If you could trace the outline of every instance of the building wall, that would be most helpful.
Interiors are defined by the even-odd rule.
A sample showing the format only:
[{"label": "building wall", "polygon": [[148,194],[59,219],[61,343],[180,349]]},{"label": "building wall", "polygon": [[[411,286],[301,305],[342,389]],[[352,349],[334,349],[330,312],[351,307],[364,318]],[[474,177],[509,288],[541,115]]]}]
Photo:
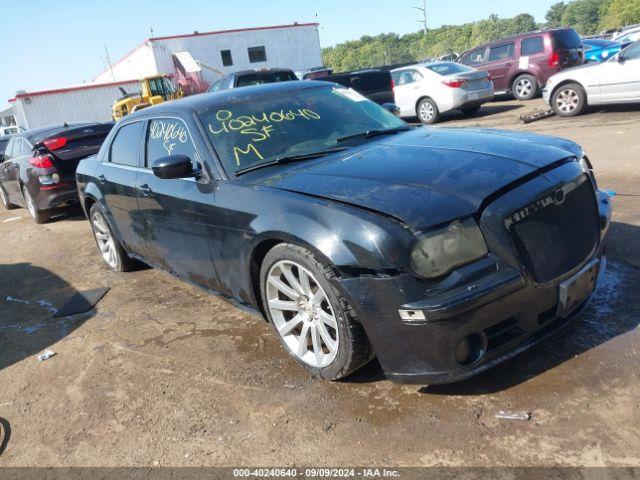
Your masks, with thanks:
[{"label": "building wall", "polygon": [[123,96],[118,87],[122,87],[128,92],[139,92],[139,81],[132,81],[111,85],[70,88],[57,91],[28,93],[19,95],[13,103],[17,124],[25,129],[65,122],[82,121],[107,121],[112,119],[112,106],[115,100]]},{"label": "building wall", "polygon": [[[317,26],[313,25],[303,25],[278,28],[260,29],[189,36],[150,40],[155,57],[155,61],[159,73],[173,74],[174,70],[172,53],[183,50],[188,50],[192,57],[228,74],[240,70],[269,67],[277,67],[290,68],[295,71],[303,70],[323,64]],[[265,46],[267,62],[250,63],[247,48]],[[226,67],[222,65],[221,50],[231,50],[233,65]],[[203,67],[202,73],[205,80],[211,82],[221,77]]]},{"label": "building wall", "polygon": [[127,55],[112,65],[112,68],[105,71],[93,79],[94,83],[101,83],[131,80],[138,80],[147,76],[156,75],[157,71],[153,50],[149,42],[146,42],[139,46]]}]

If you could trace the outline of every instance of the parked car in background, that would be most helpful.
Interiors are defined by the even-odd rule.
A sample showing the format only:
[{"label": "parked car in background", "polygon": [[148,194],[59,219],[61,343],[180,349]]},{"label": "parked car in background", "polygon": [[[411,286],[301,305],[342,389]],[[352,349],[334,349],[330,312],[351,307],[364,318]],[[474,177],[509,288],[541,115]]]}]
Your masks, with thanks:
[{"label": "parked car in background", "polygon": [[26,207],[37,223],[45,223],[56,209],[76,205],[78,200],[75,173],[80,160],[97,152],[113,126],[113,122],[106,123],[78,123],[49,126],[28,130],[11,137],[6,147],[3,161],[0,165],[0,197],[5,208]]},{"label": "parked car in background", "polygon": [[277,68],[265,68],[259,69],[241,71],[230,74],[215,82],[209,87],[208,92],[212,92],[229,89],[248,86],[286,81],[297,81],[299,80],[295,73],[291,69]]},{"label": "parked car in background", "polygon": [[6,147],[12,135],[4,135],[0,136],[0,162],[1,164],[4,159],[4,153],[6,149]]},{"label": "parked car in background", "polygon": [[391,75],[389,71],[381,69],[368,69],[356,71],[340,73],[317,78],[317,80],[336,83],[352,89],[369,99],[381,105],[394,103],[394,87]]},{"label": "parked car in background", "polygon": [[[606,268],[604,250],[612,212],[608,196],[597,188],[591,165],[578,145],[567,140],[525,133],[471,129],[410,128],[406,123],[350,89],[321,81],[285,82],[194,96],[136,112],[117,124],[97,156],[82,160],[77,171],[79,194],[104,262],[113,271],[128,271],[139,259],[211,292],[220,292],[263,313],[288,354],[312,375],[331,381],[345,377],[377,356],[386,375],[396,382],[429,384],[448,383],[470,377],[520,353],[570,322],[586,306]],[[177,133],[171,149],[166,147],[167,132]]]},{"label": "parked car in background", "polygon": [[590,105],[616,104],[623,103],[640,103],[640,41],[632,44],[611,58],[601,63],[590,64],[560,72],[549,79],[543,91],[543,96],[546,103],[550,105],[557,114],[563,116],[572,116],[579,115]]},{"label": "parked car in background", "polygon": [[600,62],[612,57],[628,45],[628,43],[624,44],[615,41],[599,39],[582,39],[583,43],[585,55],[585,62]]},{"label": "parked car in background", "polygon": [[333,74],[333,70],[329,68],[323,67],[314,67],[301,74],[301,80],[310,80],[319,79]]},{"label": "parked car in background", "polygon": [[626,43],[638,41],[640,40],[640,26],[633,26],[635,27],[625,29],[619,32],[613,36],[612,40],[621,43]]},{"label": "parked car in background", "polygon": [[393,70],[391,72],[394,82],[395,103],[400,108],[400,117],[417,117],[423,124],[432,124],[438,121],[441,113],[453,110],[459,110],[468,115],[475,114],[483,104],[494,99],[494,88],[489,74],[484,71],[479,71],[461,64],[450,62],[437,62],[433,63],[418,64]]},{"label": "parked car in background", "polygon": [[491,75],[496,93],[511,93],[519,100],[530,100],[537,96],[549,77],[563,69],[584,64],[584,54],[581,38],[574,29],[570,28],[530,32],[492,42],[472,49],[462,54],[459,62],[472,67],[488,71]]}]

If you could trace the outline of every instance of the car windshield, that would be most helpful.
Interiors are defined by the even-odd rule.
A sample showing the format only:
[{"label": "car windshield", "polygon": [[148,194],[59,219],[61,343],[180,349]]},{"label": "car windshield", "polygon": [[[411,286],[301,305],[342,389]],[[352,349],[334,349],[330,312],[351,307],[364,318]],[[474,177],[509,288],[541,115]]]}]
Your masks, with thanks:
[{"label": "car windshield", "polygon": [[339,139],[366,132],[391,129],[406,128],[406,123],[353,90],[342,87],[332,86],[290,91],[249,101],[240,101],[224,106],[217,106],[199,111],[198,115],[204,125],[211,143],[228,171],[233,172],[288,156],[306,155],[336,147],[340,144]]},{"label": "car windshield", "polygon": [[259,73],[243,75],[238,78],[236,83],[237,87],[248,86],[267,83],[273,83],[277,82],[298,80],[294,73],[289,71],[277,71],[273,72]]},{"label": "car windshield", "polygon": [[465,73],[473,71],[473,69],[464,65],[450,62],[442,63],[428,65],[424,65],[429,69],[438,74],[444,76],[461,73]]}]

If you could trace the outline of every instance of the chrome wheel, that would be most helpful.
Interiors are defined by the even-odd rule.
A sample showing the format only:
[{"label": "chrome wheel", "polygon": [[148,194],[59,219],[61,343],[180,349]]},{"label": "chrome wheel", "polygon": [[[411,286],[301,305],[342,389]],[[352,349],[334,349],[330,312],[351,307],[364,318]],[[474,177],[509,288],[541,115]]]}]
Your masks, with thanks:
[{"label": "chrome wheel", "polygon": [[276,330],[291,353],[301,361],[315,368],[327,367],[333,362],[338,352],[339,340],[337,319],[325,291],[311,272],[293,261],[281,260],[273,265],[267,276],[266,294],[269,311]]},{"label": "chrome wheel", "polygon": [[8,199],[2,187],[0,187],[0,197],[2,201],[4,207],[7,208],[9,204]]},{"label": "chrome wheel", "polygon": [[435,109],[433,105],[429,102],[423,102],[419,108],[419,113],[420,117],[423,121],[428,122],[432,121],[435,116]]},{"label": "chrome wheel", "polygon": [[528,97],[533,92],[534,88],[532,81],[528,78],[522,78],[517,81],[515,88],[518,97],[523,98]]},{"label": "chrome wheel", "polygon": [[558,110],[564,113],[569,113],[575,111],[578,107],[580,102],[580,98],[578,94],[575,90],[566,88],[560,91],[556,97],[556,106]]},{"label": "chrome wheel", "polygon": [[37,210],[35,204],[35,203],[26,186],[23,189],[23,191],[24,197],[27,204],[28,211],[29,211],[33,218],[37,218]]},{"label": "chrome wheel", "polygon": [[117,266],[117,255],[115,243],[107,224],[106,221],[100,213],[96,212],[92,215],[92,225],[97,244],[104,260],[110,267],[115,269]]}]

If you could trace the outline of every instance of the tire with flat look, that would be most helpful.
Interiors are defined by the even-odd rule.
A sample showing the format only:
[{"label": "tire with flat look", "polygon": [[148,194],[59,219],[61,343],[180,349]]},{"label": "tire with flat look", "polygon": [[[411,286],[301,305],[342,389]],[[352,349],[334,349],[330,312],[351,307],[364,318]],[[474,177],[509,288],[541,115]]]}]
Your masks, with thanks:
[{"label": "tire with flat look", "polygon": [[112,231],[101,208],[95,203],[90,209],[89,216],[90,222],[95,240],[104,261],[109,269],[118,272],[124,272],[134,270],[138,264],[135,260],[129,257]]},{"label": "tire with flat look", "polygon": [[263,304],[268,319],[285,348],[294,359],[313,376],[328,380],[341,379],[369,362],[374,355],[363,328],[356,318],[355,314],[346,301],[331,284],[328,279],[335,276],[329,265],[324,265],[308,250],[293,244],[279,244],[268,252],[262,264],[260,274],[260,285]]}]

